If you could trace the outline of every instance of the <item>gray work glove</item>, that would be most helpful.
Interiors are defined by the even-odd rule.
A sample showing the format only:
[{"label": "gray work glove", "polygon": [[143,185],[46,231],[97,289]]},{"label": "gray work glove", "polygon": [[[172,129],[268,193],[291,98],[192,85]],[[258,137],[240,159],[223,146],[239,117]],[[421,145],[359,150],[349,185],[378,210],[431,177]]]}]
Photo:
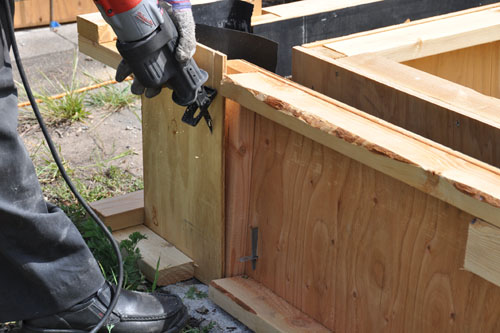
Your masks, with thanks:
[{"label": "gray work glove", "polygon": [[165,0],[171,6],[165,6],[172,20],[176,26],[179,34],[179,40],[176,52],[176,57],[178,61],[185,63],[194,56],[196,49],[195,24],[191,8],[191,4],[189,0],[181,1],[183,0]]},{"label": "gray work glove", "polygon": [[[195,24],[191,8],[191,4],[189,0],[163,0],[161,4],[162,6],[167,12],[178,30],[179,38],[178,44],[176,50],[176,59],[180,62],[184,63],[191,59],[195,53],[196,49]],[[134,79],[131,89],[132,94],[141,95],[144,93],[147,98],[153,98],[161,92],[162,87],[154,88],[146,88],[136,79]],[[117,68],[116,77],[116,81],[121,82],[127,77],[133,73],[132,70],[126,61],[122,60]]]}]

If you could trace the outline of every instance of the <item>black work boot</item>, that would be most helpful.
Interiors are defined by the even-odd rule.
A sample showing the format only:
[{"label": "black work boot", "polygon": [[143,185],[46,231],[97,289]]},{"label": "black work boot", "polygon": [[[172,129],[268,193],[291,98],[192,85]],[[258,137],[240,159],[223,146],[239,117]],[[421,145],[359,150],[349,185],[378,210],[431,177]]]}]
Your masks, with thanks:
[{"label": "black work boot", "polygon": [[[134,292],[123,290],[116,306],[110,318],[110,325],[113,325],[111,333],[171,333],[178,332],[186,325],[188,318],[187,310],[178,296],[158,293],[152,294]],[[22,332],[31,333],[66,333],[89,332],[103,316],[109,304],[112,292],[110,286],[107,282],[95,295],[81,302],[64,312],[42,318],[24,321],[22,327]],[[106,325],[99,332],[108,332]]]}]

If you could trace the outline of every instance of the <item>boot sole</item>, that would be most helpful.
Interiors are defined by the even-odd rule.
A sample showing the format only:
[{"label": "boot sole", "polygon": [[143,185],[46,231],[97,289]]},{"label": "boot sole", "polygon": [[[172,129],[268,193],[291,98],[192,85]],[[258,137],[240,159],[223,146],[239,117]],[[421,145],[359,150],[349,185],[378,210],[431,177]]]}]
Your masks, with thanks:
[{"label": "boot sole", "polygon": [[[21,329],[21,333],[88,333],[89,331],[78,330],[72,329],[53,329],[39,328],[27,326],[23,325]],[[167,331],[161,333],[176,333],[181,331],[187,324],[189,317],[186,307],[183,307],[182,311],[178,315],[178,320],[174,327],[169,328]]]}]

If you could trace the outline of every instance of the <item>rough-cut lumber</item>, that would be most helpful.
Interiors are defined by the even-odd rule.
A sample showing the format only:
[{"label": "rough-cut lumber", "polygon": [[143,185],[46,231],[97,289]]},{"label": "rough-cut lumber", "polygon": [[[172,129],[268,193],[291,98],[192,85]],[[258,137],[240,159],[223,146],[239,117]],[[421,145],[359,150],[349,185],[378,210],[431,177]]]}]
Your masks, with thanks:
[{"label": "rough-cut lumber", "polygon": [[340,38],[330,42],[324,41],[323,46],[348,56],[370,53],[379,55],[395,61],[401,62],[491,42],[498,40],[500,29],[498,5],[490,5],[480,10],[476,9],[450,14],[439,19],[427,20],[413,24],[401,24],[390,29],[376,30]]},{"label": "rough-cut lumber", "polygon": [[[224,100],[219,94],[210,107],[214,128],[213,135],[203,121],[195,128],[181,122],[181,118],[185,108],[175,105],[172,100],[170,91],[166,90],[154,99],[142,99],[144,160],[144,173],[146,224],[195,261],[195,277],[205,282],[222,277],[224,258],[224,165],[223,143],[224,125]],[[195,57],[197,64],[209,73],[208,86],[218,89],[226,68],[226,59],[225,55],[199,45]]]},{"label": "rough-cut lumber", "polygon": [[301,134],[372,167],[468,212],[500,226],[500,171],[488,165],[385,122],[377,118],[356,110],[326,97],[316,97],[314,92],[295,84],[264,73],[244,73],[227,75],[220,90],[225,97],[234,99],[243,106]]},{"label": "rough-cut lumber", "polygon": [[189,279],[194,276],[194,265],[192,260],[172,245],[145,226],[141,225],[114,232],[113,233],[114,238],[118,241],[126,240],[129,235],[135,232],[139,232],[148,238],[141,241],[137,244],[143,259],[139,260],[139,267],[148,280],[152,282],[155,281],[156,271],[159,259],[157,285],[164,286]]},{"label": "rough-cut lumber", "polygon": [[116,231],[134,226],[144,224],[144,191],[139,191],[120,196],[101,200],[90,204],[92,207],[107,226],[111,227],[112,231]]},{"label": "rough-cut lumber", "polygon": [[290,333],[309,332],[313,333],[330,332],[330,330],[319,324],[303,313],[292,306],[259,283],[252,280],[239,277],[235,277],[212,281],[209,290],[209,296],[215,303],[222,307],[233,316],[256,332],[275,332]]},{"label": "rough-cut lumber", "polygon": [[500,287],[500,228],[499,228],[480,220],[475,220],[470,224],[469,228],[464,268],[469,271],[480,276],[494,284]]},{"label": "rough-cut lumber", "polygon": [[293,56],[293,79],[297,82],[361,110],[456,150],[500,168],[500,146],[496,144],[500,139],[500,105],[497,100],[440,78],[381,57],[369,54],[335,59],[313,49],[296,47]]},{"label": "rough-cut lumber", "polygon": [[[50,21],[50,0],[23,0],[19,1],[15,0],[15,11],[14,22],[15,28],[25,28],[45,25],[49,25]],[[54,20],[60,23],[73,22],[76,20],[77,15],[96,11],[96,7],[92,0],[54,0]]]},{"label": "rough-cut lumber", "polygon": [[[243,72],[246,66],[242,65],[225,79],[220,92],[255,113],[249,213],[247,228],[259,228],[258,258],[255,271],[248,262],[244,273],[262,284],[271,291],[331,330],[341,332],[437,332],[461,330],[479,332],[496,331],[500,325],[500,288],[463,269],[468,226],[477,216],[467,213],[472,202],[457,187],[444,185],[452,180],[442,176],[450,172],[459,179],[483,178],[481,169],[492,176],[489,181],[499,182],[498,170],[288,81],[262,71]],[[247,233],[246,256],[251,253],[251,233]],[[499,210],[497,206],[489,217],[495,219]],[[475,168],[466,172],[465,161]],[[484,199],[473,199],[480,206]],[[484,311],[482,304],[488,304],[489,311]]]}]

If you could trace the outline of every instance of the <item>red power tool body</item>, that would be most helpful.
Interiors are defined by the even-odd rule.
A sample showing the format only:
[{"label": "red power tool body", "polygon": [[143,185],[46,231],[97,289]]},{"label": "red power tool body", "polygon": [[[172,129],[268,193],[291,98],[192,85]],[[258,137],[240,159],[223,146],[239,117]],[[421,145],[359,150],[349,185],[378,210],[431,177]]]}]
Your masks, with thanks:
[{"label": "red power tool body", "polygon": [[[193,59],[185,63],[178,62],[175,57],[175,50],[177,46],[179,36],[175,25],[166,11],[160,5],[158,0],[94,0],[104,19],[113,29],[118,37],[117,48],[123,58],[131,68],[136,78],[145,88],[157,88],[165,85],[173,90],[173,101],[182,106],[188,106],[182,120],[195,127],[203,117],[212,132],[212,121],[207,109],[216,95],[216,90],[203,86],[208,78],[208,74],[199,68]],[[199,107],[201,111],[194,117]]]}]

